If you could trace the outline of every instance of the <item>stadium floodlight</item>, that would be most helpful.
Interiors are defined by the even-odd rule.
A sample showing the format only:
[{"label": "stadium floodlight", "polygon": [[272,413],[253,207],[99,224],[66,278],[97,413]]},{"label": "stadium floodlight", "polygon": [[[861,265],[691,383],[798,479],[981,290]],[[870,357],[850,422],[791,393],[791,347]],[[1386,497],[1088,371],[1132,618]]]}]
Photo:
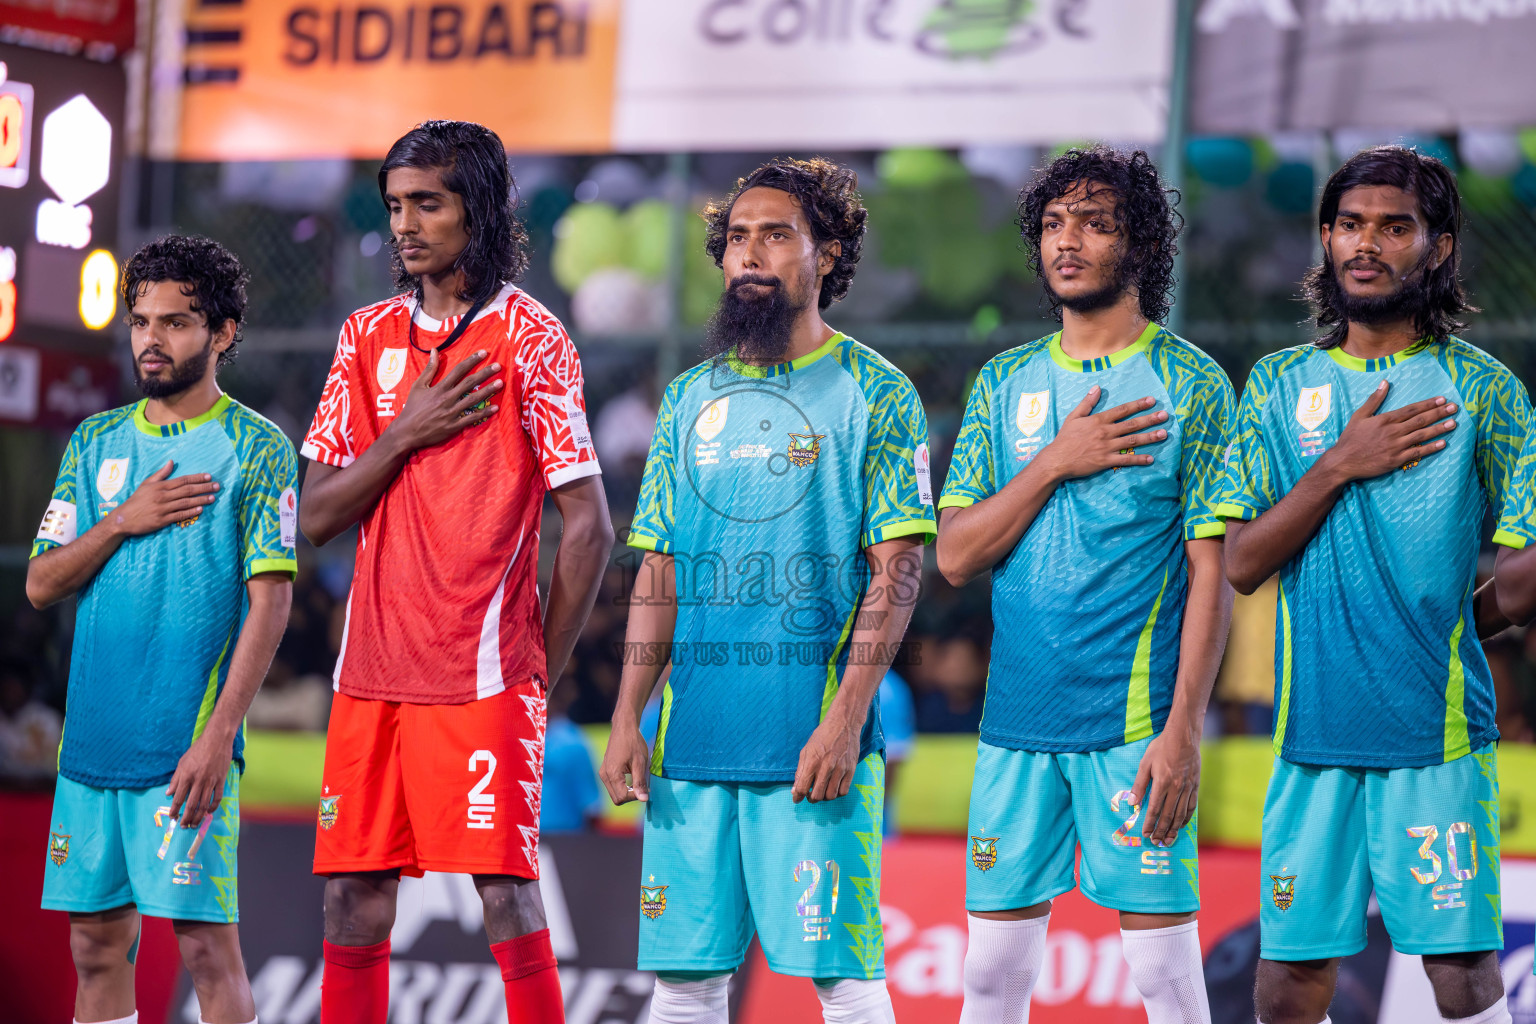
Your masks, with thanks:
[{"label": "stadium floodlight", "polygon": [[79,94],[47,115],[43,123],[39,171],[42,178],[65,204],[72,206],[79,204],[106,186],[111,171],[112,128],[107,119],[84,94]]}]

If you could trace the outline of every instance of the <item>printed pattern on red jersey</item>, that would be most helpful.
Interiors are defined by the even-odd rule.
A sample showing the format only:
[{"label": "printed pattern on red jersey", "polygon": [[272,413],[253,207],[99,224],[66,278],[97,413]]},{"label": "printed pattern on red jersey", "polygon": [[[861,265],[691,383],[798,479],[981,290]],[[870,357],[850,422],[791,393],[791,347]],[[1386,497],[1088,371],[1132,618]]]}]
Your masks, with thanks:
[{"label": "printed pattern on red jersey", "polygon": [[[509,284],[441,357],[438,378],[479,349],[502,366],[498,413],[441,444],[416,451],[360,525],[356,568],[335,675],[335,689],[354,697],[427,703],[462,703],[521,686],[541,695],[546,683],[537,577],[538,528],[545,490],[600,472],[588,429],[579,356],[560,321],[524,292]],[[413,296],[399,296],[354,313],[343,326],[333,366],[301,454],[332,466],[347,467],[373,443],[402,409],[433,348],[445,341],[459,319],[435,320],[418,311]]]}]

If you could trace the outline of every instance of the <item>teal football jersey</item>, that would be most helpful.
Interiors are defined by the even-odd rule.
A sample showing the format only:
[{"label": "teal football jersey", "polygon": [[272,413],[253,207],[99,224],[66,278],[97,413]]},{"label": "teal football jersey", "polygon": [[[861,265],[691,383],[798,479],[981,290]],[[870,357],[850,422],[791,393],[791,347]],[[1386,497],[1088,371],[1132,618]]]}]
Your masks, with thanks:
[{"label": "teal football jersey", "polygon": [[[247,606],[245,580],[261,572],[295,573],[296,460],[291,443],[276,425],[223,395],[206,414],[173,425],[157,427],[144,417],[145,401],[91,416],[76,429],[65,452],[51,502],[32,549],[32,557],[73,540],[94,526],[164,464],[173,460],[172,477],[208,472],[221,486],[213,503],[188,520],[142,536],[128,538],[79,594],[59,772],[78,783],[105,788],[142,788],[169,782],[180,758],[204,728],[224,684]],[[243,729],[233,753],[243,770]]]},{"label": "teal football jersey", "polygon": [[[652,765],[655,774],[682,780],[769,783],[793,782],[801,749],[834,698],[849,657],[879,657],[879,652],[850,650],[849,640],[870,577],[864,549],[883,540],[935,533],[928,469],[927,423],[917,393],[905,375],[870,349],[839,333],[820,348],[790,363],[758,368],[729,358],[703,363],[673,380],[664,393],[628,544],[674,556],[679,606]],[[860,758],[882,747],[877,703],[873,702],[862,734]]]},{"label": "teal football jersey", "polygon": [[1107,357],[1086,361],[1071,359],[1061,348],[1059,333],[1005,352],[988,361],[973,384],[938,508],[965,507],[992,496],[1024,469],[1095,385],[1103,388],[1096,412],[1149,396],[1157,400],[1150,412],[1167,411],[1167,439],[1142,449],[1154,458],[1152,465],[1113,469],[1060,484],[1014,548],[992,569],[993,638],[981,736],[991,746],[1038,752],[1084,752],[1126,745],[1161,731],[1172,704],[1188,580],[1184,542],[1225,533],[1216,508],[1236,398],[1228,377],[1208,354],[1151,323],[1135,343]]},{"label": "teal football jersey", "polygon": [[1486,353],[1452,336],[1445,344],[1420,344],[1390,357],[1363,361],[1337,349],[1298,346],[1265,356],[1253,369],[1242,400],[1236,441],[1220,511],[1227,518],[1250,520],[1276,504],[1340,436],[1350,418],[1384,379],[1392,384],[1382,411],[1440,396],[1459,407],[1446,449],[1386,475],[1349,484],[1305,549],[1280,570],[1277,603],[1275,752],[1288,761],[1304,764],[1385,768],[1425,766],[1455,760],[1495,739],[1493,684],[1476,631],[1472,602],[1485,511],[1502,509],[1532,417],[1527,391],[1508,369]]}]

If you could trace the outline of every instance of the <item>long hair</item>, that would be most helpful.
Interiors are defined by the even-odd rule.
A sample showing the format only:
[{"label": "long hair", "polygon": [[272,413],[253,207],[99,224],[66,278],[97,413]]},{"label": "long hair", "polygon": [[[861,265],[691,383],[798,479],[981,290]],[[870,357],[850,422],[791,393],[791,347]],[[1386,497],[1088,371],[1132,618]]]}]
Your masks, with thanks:
[{"label": "long hair", "polygon": [[168,235],[143,246],[127,260],[122,272],[121,295],[125,308],[131,311],[144,288],[151,284],[168,281],[179,283],[183,294],[191,299],[190,309],[204,315],[210,334],[215,333],[231,320],[236,325],[231,345],[218,355],[217,365],[220,369],[234,360],[240,339],[247,305],[246,287],[250,276],[237,257],[220,243],[202,236]]},{"label": "long hair", "polygon": [[766,187],[790,193],[800,203],[817,246],[836,239],[842,248],[822,282],[817,306],[823,310],[847,294],[861,254],[868,214],[860,199],[856,172],[819,156],[806,160],[783,158],[772,160],[737,181],[732,191],[723,199],[711,201],[702,212],[707,225],[706,252],[722,267],[731,210],[739,196],[749,188]]},{"label": "long hair", "polygon": [[[385,199],[388,171],[404,167],[440,170],[445,187],[462,197],[470,241],[455,263],[455,269],[464,272],[464,283],[459,298],[472,302],[489,300],[505,283],[519,281],[529,266],[529,236],[517,213],[519,198],[502,142],[492,130],[474,122],[431,120],[417,126],[393,143],[378,173],[380,196]],[[404,268],[394,238],[390,238],[391,261],[397,287],[415,292],[420,299],[420,282]]]},{"label": "long hair", "polygon": [[[1128,154],[1097,146],[1086,149],[1070,149],[1035,175],[1020,194],[1018,206],[1020,232],[1030,266],[1040,280],[1046,281],[1041,246],[1043,213],[1050,203],[1083,187],[1091,197],[1104,190],[1116,200],[1115,219],[1121,230],[1120,272],[1137,290],[1141,315],[1153,323],[1164,322],[1171,308],[1174,285],[1174,257],[1178,251],[1177,238],[1185,221],[1175,208],[1180,196],[1177,190],[1165,186],[1147,153],[1140,150]],[[1061,321],[1061,302],[1046,288],[1046,294],[1053,317]]]},{"label": "long hair", "polygon": [[[1468,302],[1458,273],[1461,253],[1459,236],[1464,221],[1454,173],[1439,160],[1400,145],[1370,147],[1350,158],[1330,176],[1323,191],[1319,211],[1319,226],[1333,228],[1343,195],[1358,187],[1385,186],[1397,188],[1414,197],[1430,238],[1417,270],[1423,275],[1412,317],[1416,334],[1442,343],[1455,331],[1466,328],[1457,315],[1478,310]],[[1309,269],[1303,281],[1303,293],[1313,310],[1314,323],[1326,333],[1315,342],[1319,348],[1334,348],[1343,342],[1347,333],[1348,319],[1339,304],[1340,287],[1331,255],[1325,245],[1322,262]],[[1429,266],[1438,237],[1449,234],[1452,244],[1449,256],[1435,268]]]}]

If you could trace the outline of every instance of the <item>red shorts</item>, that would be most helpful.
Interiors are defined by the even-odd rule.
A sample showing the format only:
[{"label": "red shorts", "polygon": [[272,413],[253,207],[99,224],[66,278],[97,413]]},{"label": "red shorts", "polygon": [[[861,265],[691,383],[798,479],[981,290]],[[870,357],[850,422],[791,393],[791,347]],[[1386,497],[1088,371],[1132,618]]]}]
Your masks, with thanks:
[{"label": "red shorts", "polygon": [[421,875],[425,870],[538,877],[537,845],[546,719],[545,700],[519,689],[463,704],[428,705],[353,698],[337,692],[331,709],[318,820],[314,872],[321,875],[400,868],[407,875]]}]

